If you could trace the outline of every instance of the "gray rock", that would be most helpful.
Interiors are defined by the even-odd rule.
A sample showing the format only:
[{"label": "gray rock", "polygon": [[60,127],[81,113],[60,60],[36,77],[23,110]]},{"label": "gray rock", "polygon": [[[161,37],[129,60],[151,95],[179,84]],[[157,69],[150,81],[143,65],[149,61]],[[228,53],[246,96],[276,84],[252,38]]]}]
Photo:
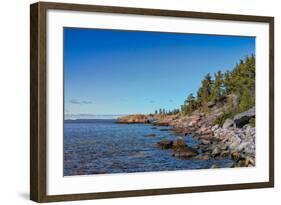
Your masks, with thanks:
[{"label": "gray rock", "polygon": [[207,104],[208,108],[212,108],[217,104],[214,102],[208,102]]},{"label": "gray rock", "polygon": [[219,127],[219,125],[218,124],[214,125],[211,129],[212,132],[213,130],[213,132],[217,130]]},{"label": "gray rock", "polygon": [[228,157],[230,153],[229,152],[227,149],[226,151],[222,151],[220,154],[221,157]]},{"label": "gray rock", "polygon": [[250,119],[255,117],[255,107],[252,107],[252,108],[242,113],[240,113],[234,116],[234,122],[236,126],[236,127],[241,128],[245,125],[248,124]]},{"label": "gray rock", "polygon": [[173,141],[171,140],[163,140],[159,142],[155,145],[159,148],[164,149],[171,149],[173,146]]},{"label": "gray rock", "polygon": [[249,142],[242,142],[242,143],[238,145],[237,150],[239,152],[241,152],[245,150],[250,144]]},{"label": "gray rock", "polygon": [[189,147],[184,148],[186,149],[182,149],[179,151],[175,151],[173,155],[174,157],[181,158],[190,158],[198,155],[199,153],[196,149]]},{"label": "gray rock", "polygon": [[213,150],[211,155],[213,156],[211,157],[215,157],[219,155],[220,155],[221,151],[218,147],[215,147]]},{"label": "gray rock", "polygon": [[226,129],[233,126],[234,125],[234,121],[231,119],[226,119],[223,125],[223,128]]},{"label": "gray rock", "polygon": [[247,156],[245,159],[245,165],[247,166],[251,165],[255,166],[255,159],[253,157]]},{"label": "gray rock", "polygon": [[207,145],[211,143],[210,140],[208,140],[202,139],[201,142],[201,144],[206,145]]},{"label": "gray rock", "polygon": [[230,150],[234,150],[232,151],[237,150],[238,147],[240,142],[238,141],[233,141],[229,146]]}]

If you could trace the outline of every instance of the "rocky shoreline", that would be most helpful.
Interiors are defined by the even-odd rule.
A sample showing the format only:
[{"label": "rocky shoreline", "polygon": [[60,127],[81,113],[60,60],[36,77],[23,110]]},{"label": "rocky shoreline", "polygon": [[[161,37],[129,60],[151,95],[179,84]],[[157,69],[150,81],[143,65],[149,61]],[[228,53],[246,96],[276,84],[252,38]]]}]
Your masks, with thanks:
[{"label": "rocky shoreline", "polygon": [[[172,115],[143,115],[139,114],[135,115],[128,115],[117,119],[118,123],[130,124],[135,123],[147,123],[156,126],[171,126],[173,131],[179,137],[172,141],[170,140],[163,140],[158,142],[155,146],[161,149],[169,149],[173,150],[173,156],[182,159],[195,159],[202,160],[217,159],[232,158],[233,164],[229,167],[251,167],[255,166],[255,127],[250,124],[251,119],[255,119],[255,107],[252,108],[242,113],[236,114],[233,118],[229,118],[224,121],[223,125],[214,124],[214,120],[223,114],[225,107],[221,106],[217,107],[215,106],[207,113],[199,112],[198,110],[194,111],[190,116],[181,116],[180,114]],[[198,146],[194,148],[185,143],[184,138],[190,135],[199,142]],[[218,168],[214,163],[213,168]]]}]

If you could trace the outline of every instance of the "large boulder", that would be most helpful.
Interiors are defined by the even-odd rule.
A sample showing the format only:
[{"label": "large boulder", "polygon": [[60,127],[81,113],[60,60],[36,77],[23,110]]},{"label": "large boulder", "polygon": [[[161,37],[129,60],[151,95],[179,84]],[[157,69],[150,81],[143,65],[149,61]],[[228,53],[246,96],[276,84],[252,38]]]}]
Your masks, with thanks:
[{"label": "large boulder", "polygon": [[226,119],[223,125],[223,128],[226,129],[233,126],[234,125],[234,121],[231,119]]},{"label": "large boulder", "polygon": [[244,112],[238,114],[234,116],[234,122],[236,126],[236,127],[241,128],[246,124],[248,124],[250,120],[250,119],[255,117],[255,107],[252,107],[252,108]]}]

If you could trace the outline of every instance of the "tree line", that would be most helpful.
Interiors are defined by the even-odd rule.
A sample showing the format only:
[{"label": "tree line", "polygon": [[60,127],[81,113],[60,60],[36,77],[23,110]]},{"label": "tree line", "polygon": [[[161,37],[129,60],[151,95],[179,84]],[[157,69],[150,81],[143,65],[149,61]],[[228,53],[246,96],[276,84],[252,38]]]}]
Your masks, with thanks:
[{"label": "tree line", "polygon": [[191,114],[194,110],[200,109],[204,111],[208,110],[208,105],[211,103],[217,103],[225,100],[226,96],[232,94],[236,95],[238,99],[238,104],[235,112],[242,112],[250,108],[255,105],[255,55],[250,55],[252,56],[247,56],[237,64],[233,70],[224,72],[220,71],[220,70],[214,73],[214,80],[209,72],[201,82],[201,85],[197,91],[197,95],[189,94],[181,107],[181,112],[183,115],[187,115]]},{"label": "tree line", "polygon": [[158,109],[160,110],[155,110],[154,114],[156,115],[160,114],[158,115],[171,115],[178,114],[180,111],[180,109],[166,110],[163,108]]}]

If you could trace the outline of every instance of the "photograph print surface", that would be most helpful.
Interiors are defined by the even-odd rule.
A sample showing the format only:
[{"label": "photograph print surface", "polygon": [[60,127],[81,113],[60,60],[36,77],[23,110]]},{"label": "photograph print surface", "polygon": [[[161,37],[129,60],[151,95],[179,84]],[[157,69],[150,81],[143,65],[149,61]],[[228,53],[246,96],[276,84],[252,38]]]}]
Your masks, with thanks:
[{"label": "photograph print surface", "polygon": [[75,28],[64,27],[64,34],[64,172],[64,176],[122,173],[148,172],[205,169],[251,167],[255,165],[255,37],[156,32]]}]

